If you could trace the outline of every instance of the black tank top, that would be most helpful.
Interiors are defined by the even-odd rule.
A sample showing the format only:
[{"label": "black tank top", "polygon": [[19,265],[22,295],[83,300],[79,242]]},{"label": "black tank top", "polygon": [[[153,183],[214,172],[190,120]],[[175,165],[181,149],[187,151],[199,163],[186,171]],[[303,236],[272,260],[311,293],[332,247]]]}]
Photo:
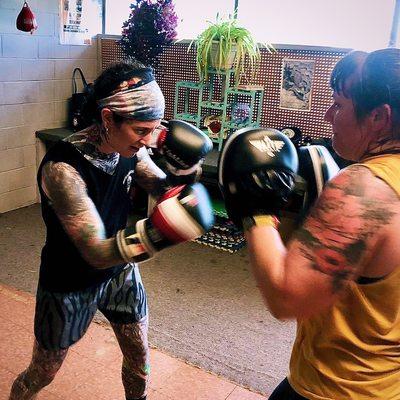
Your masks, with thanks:
[{"label": "black tank top", "polygon": [[55,144],[44,157],[39,167],[37,179],[41,198],[42,215],[47,229],[46,240],[41,256],[39,283],[45,289],[58,292],[67,292],[81,290],[98,284],[110,278],[122,270],[125,264],[115,266],[105,269],[97,269],[88,264],[82,257],[64,230],[41,187],[41,175],[43,165],[50,161],[67,163],[73,167],[80,175],[86,184],[88,195],[94,203],[104,224],[107,238],[111,237],[126,226],[128,215],[131,210],[131,201],[128,193],[133,180],[134,172],[137,161],[136,156],[130,159],[121,157],[113,175],[111,175],[96,167],[86,159],[71,143],[60,141]]}]

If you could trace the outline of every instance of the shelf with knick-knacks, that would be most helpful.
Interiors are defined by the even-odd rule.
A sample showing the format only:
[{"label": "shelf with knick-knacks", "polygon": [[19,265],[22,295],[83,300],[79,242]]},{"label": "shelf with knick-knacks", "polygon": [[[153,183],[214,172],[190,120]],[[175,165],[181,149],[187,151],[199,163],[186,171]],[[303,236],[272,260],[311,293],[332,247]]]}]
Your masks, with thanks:
[{"label": "shelf with knick-knacks", "polygon": [[203,82],[179,81],[176,84],[174,110],[174,118],[184,120],[192,123],[206,132],[213,142],[217,144],[218,152],[222,148],[224,140],[233,132],[238,129],[245,127],[256,127],[260,126],[261,113],[264,90],[262,86],[248,85],[242,85],[236,86],[232,85],[234,70],[230,69],[221,72],[210,68],[207,81]]}]

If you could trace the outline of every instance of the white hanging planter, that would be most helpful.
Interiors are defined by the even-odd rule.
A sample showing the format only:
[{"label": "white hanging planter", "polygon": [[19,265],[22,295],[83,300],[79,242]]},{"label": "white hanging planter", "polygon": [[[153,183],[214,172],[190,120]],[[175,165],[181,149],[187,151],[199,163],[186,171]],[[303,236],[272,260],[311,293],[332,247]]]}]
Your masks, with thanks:
[{"label": "white hanging planter", "polygon": [[210,63],[210,67],[220,70],[224,70],[231,69],[234,63],[236,55],[237,47],[234,43],[231,47],[230,54],[228,55],[223,54],[220,58],[220,45],[219,41],[213,41],[211,48],[210,59],[211,57]]}]

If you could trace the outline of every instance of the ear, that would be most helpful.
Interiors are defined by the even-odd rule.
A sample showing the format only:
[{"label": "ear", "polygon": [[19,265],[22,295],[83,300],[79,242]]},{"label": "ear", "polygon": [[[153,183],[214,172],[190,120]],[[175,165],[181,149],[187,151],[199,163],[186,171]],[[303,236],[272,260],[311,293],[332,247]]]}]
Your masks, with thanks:
[{"label": "ear", "polygon": [[392,111],[391,106],[387,104],[384,104],[378,107],[371,111],[370,118],[373,130],[377,132],[387,132],[391,130],[392,126]]},{"label": "ear", "polygon": [[101,113],[102,120],[104,127],[105,127],[109,128],[112,123],[114,122],[113,117],[113,113],[110,109],[106,108],[102,108]]}]

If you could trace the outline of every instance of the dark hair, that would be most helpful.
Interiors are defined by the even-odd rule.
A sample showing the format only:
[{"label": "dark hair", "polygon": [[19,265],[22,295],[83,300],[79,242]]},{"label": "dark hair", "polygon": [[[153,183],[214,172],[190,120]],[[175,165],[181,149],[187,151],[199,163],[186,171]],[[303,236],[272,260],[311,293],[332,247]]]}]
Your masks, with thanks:
[{"label": "dark hair", "polygon": [[[118,86],[123,81],[140,75],[144,72],[150,70],[145,65],[135,60],[131,59],[114,63],[102,72],[94,82],[89,100],[84,111],[87,118],[93,122],[101,122],[101,111],[98,107],[97,102],[98,100],[109,96]],[[114,121],[118,124],[122,123],[126,118],[125,118],[114,113],[113,115]]]},{"label": "dark hair", "polygon": [[392,121],[395,126],[400,126],[400,49],[394,48],[387,48],[368,53],[357,51],[352,52],[347,55],[337,63],[332,73],[330,83],[333,90],[352,100],[354,105],[357,118],[362,119],[375,108],[385,104],[390,105],[393,113],[393,117]]}]

